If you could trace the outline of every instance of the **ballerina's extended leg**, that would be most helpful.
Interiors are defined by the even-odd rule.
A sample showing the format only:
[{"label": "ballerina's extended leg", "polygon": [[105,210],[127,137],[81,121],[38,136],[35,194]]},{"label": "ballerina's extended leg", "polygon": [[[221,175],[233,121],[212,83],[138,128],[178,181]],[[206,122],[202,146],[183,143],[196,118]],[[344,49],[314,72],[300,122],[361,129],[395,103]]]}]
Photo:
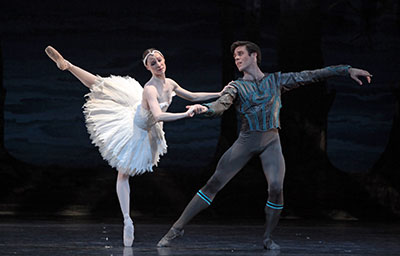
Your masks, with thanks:
[{"label": "ballerina's extended leg", "polygon": [[91,86],[95,83],[98,78],[94,75],[72,64],[68,61],[64,59],[62,55],[55,49],[51,46],[47,46],[49,47],[46,47],[45,51],[49,58],[53,60],[56,64],[59,69],[65,71],[63,70],[68,70],[86,86],[86,87],[91,88]]}]

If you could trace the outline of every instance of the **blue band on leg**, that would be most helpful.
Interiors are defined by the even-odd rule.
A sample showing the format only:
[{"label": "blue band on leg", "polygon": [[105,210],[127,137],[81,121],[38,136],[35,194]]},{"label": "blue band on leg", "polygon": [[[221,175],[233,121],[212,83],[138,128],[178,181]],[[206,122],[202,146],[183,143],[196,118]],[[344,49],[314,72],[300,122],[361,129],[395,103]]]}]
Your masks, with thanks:
[{"label": "blue band on leg", "polygon": [[272,209],[281,210],[283,209],[283,204],[276,204],[269,201],[268,200],[266,206],[272,208]]},{"label": "blue band on leg", "polygon": [[198,196],[202,199],[209,205],[212,203],[212,200],[207,197],[200,189],[197,193]]}]

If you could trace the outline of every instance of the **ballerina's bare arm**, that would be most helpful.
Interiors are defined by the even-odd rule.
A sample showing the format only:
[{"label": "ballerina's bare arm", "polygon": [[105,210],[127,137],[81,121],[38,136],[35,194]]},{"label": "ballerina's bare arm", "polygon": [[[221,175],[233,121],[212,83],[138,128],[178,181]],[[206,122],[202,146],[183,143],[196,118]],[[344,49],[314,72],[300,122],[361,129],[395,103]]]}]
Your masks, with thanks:
[{"label": "ballerina's bare arm", "polygon": [[173,85],[174,86],[174,90],[177,95],[178,96],[192,102],[203,101],[220,97],[224,92],[227,88],[231,87],[233,86],[228,85],[224,87],[222,91],[218,92],[192,92],[185,89],[179,86],[174,80],[170,79],[169,79]]},{"label": "ballerina's bare arm", "polygon": [[157,122],[164,122],[173,121],[181,119],[188,117],[193,117],[194,115],[194,108],[189,108],[186,112],[178,113],[163,112],[160,107],[159,103],[157,99],[157,90],[154,86],[148,85],[144,87],[143,95],[143,99],[146,106],[151,112],[154,118]]}]

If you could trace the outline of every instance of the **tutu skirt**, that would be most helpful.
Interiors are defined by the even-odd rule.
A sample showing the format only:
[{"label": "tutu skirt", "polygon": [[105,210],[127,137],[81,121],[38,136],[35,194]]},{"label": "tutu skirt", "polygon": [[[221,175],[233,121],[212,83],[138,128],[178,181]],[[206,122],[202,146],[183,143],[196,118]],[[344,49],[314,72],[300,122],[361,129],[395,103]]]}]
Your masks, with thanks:
[{"label": "tutu skirt", "polygon": [[112,76],[105,78],[98,76],[96,83],[92,85],[90,92],[86,96],[87,101],[83,107],[83,111],[85,118],[87,128],[92,143],[98,147],[103,159],[107,160],[110,165],[119,171],[132,176],[146,172],[151,172],[153,166],[157,166],[160,156],[166,153],[167,149],[167,145],[162,127],[162,123],[155,122],[151,112],[142,108],[141,104],[143,88],[135,79],[128,77]]}]

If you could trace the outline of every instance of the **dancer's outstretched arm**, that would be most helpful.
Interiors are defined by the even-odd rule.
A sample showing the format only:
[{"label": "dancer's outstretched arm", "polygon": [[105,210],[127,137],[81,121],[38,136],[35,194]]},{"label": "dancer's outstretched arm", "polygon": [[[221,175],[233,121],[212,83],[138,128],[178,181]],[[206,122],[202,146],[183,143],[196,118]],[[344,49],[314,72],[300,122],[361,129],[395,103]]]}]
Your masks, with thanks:
[{"label": "dancer's outstretched arm", "polygon": [[97,78],[96,76],[74,65],[72,65],[69,61],[65,60],[61,54],[55,49],[51,46],[47,46],[45,50],[46,54],[56,63],[58,68],[61,70],[67,70],[69,71],[77,78],[87,87],[90,89],[92,85],[96,82]]},{"label": "dancer's outstretched arm", "polygon": [[192,102],[204,101],[220,97],[224,93],[226,89],[231,87],[233,86],[228,85],[224,87],[224,89],[219,92],[192,92],[187,90],[183,88],[173,80],[169,78],[170,82],[174,85],[174,90],[177,95],[178,96]]},{"label": "dancer's outstretched arm", "polygon": [[161,122],[166,121],[166,122],[173,121],[181,119],[188,117],[193,117],[195,113],[194,112],[194,107],[188,109],[186,112],[178,113],[162,112],[159,103],[157,99],[157,89],[153,86],[148,86],[150,85],[146,86],[145,87],[143,93],[143,99],[144,105],[148,107],[148,108],[151,112],[154,118],[157,122]]},{"label": "dancer's outstretched arm", "polygon": [[349,76],[353,79],[360,85],[363,83],[359,80],[359,77],[365,77],[368,83],[371,83],[371,79],[372,75],[368,71],[360,69],[354,68],[348,65],[338,65],[336,66],[330,66],[320,69],[313,70],[309,70],[298,72],[281,73],[279,72],[275,73],[276,75],[276,80],[279,86],[285,91],[287,91],[299,87],[299,86],[313,83],[323,81],[330,78],[340,76]]}]

